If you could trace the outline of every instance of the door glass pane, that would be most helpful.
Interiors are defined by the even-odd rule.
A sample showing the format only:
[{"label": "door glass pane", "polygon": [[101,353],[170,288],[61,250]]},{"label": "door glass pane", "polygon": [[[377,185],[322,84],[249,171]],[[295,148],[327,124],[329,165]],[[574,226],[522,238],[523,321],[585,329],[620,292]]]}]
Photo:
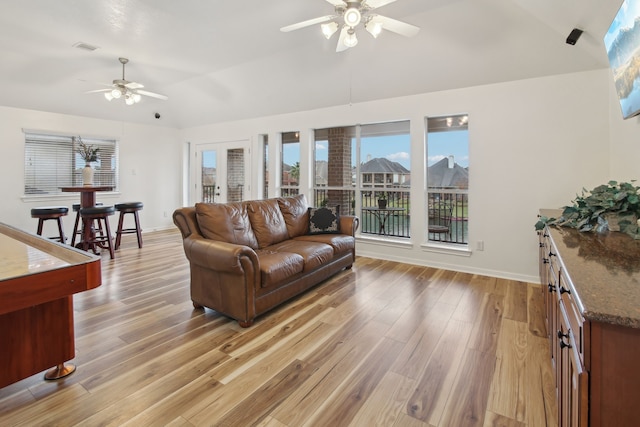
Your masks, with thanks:
[{"label": "door glass pane", "polygon": [[202,156],[201,173],[202,179],[201,186],[202,190],[201,201],[207,203],[212,203],[216,201],[217,166],[217,152],[214,150],[202,151]]},{"label": "door glass pane", "polygon": [[244,169],[244,151],[241,147],[236,149],[231,149],[227,150],[227,202],[237,202],[243,200],[245,170]]}]

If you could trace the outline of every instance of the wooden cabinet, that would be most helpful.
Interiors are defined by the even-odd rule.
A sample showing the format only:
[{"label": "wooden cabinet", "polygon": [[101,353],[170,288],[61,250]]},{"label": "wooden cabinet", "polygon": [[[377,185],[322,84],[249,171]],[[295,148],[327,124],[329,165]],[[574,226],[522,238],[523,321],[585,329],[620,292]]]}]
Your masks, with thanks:
[{"label": "wooden cabinet", "polygon": [[[550,345],[550,358],[554,370],[558,407],[558,426],[625,426],[640,425],[640,327],[634,316],[640,311],[640,307],[627,308],[625,298],[636,299],[635,293],[640,294],[640,273],[616,271],[615,265],[598,259],[603,268],[594,266],[592,261],[579,246],[583,244],[594,244],[592,236],[583,236],[572,229],[562,230],[547,228],[539,233],[540,275],[544,295],[547,331]],[[616,280],[628,281],[633,287],[626,293],[615,294]],[[603,288],[598,286],[607,279],[612,291],[602,293]],[[638,242],[638,258],[629,260],[640,266],[640,242]]]}]

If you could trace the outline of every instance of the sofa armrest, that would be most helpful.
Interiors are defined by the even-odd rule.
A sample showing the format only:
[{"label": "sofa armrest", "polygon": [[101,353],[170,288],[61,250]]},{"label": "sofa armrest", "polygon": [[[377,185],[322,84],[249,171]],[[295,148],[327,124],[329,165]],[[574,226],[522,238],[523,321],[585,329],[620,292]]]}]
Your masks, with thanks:
[{"label": "sofa armrest", "polygon": [[359,226],[359,219],[357,216],[349,215],[340,215],[340,232],[347,235],[354,236]]},{"label": "sofa armrest", "polygon": [[253,267],[253,271],[259,271],[259,262],[256,252],[251,248],[247,246],[212,240],[207,239],[200,236],[192,235],[183,240],[184,251],[187,258],[190,262],[205,268],[217,271],[241,275],[246,273],[247,268],[246,263],[249,262]]},{"label": "sofa armrest", "polygon": [[173,214],[173,221],[181,233],[183,238],[187,238],[189,236],[193,234],[200,235],[200,231],[197,222],[195,207],[183,207],[175,210]]}]

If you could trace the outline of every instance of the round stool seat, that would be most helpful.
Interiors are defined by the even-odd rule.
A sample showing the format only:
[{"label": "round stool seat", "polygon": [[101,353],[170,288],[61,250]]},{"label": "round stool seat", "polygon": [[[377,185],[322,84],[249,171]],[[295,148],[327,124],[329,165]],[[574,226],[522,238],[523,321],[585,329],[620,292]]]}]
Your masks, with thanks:
[{"label": "round stool seat", "polygon": [[[72,206],[72,210],[75,212],[77,212],[79,211],[81,206],[80,203],[74,203]],[[94,205],[97,206],[102,206],[103,204],[102,202],[98,202]]]},{"label": "round stool seat", "polygon": [[99,216],[103,215],[104,216],[113,215],[115,212],[115,208],[112,206],[93,206],[95,207],[82,208],[80,211],[81,216]]},{"label": "round stool seat", "polygon": [[143,203],[141,202],[122,202],[124,203],[119,203],[115,204],[115,209],[119,211],[128,210],[138,210],[143,208]]},{"label": "round stool seat", "polygon": [[56,215],[63,216],[68,214],[68,208],[64,206],[55,206],[53,207],[40,207],[31,209],[31,217],[48,216],[55,217]]},{"label": "round stool seat", "polygon": [[37,234],[42,236],[45,221],[52,220],[56,221],[58,229],[58,236],[50,237],[59,241],[62,243],[66,243],[66,239],[63,228],[62,217],[67,215],[69,209],[65,206],[52,206],[50,207],[39,207],[31,209],[31,216],[38,219]]}]

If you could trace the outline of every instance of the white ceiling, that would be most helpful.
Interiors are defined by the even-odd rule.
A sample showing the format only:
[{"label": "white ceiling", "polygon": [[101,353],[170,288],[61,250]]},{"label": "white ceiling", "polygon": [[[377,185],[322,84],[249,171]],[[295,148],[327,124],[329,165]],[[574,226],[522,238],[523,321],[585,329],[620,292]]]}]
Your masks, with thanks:
[{"label": "white ceiling", "polygon": [[[376,40],[361,28],[358,32],[359,45],[342,53],[335,53],[337,34],[329,41],[322,36],[318,25],[283,34],[279,27],[333,13],[333,5],[321,0],[0,0],[0,53],[0,105],[92,117],[182,128],[217,122],[299,111],[384,98],[608,67],[602,38],[623,0],[400,0],[376,10],[381,14],[421,27],[418,36],[409,39],[386,31]],[[122,101],[108,101],[100,94],[84,94],[122,76],[118,57],[129,57],[126,78],[144,84],[147,90],[168,95],[167,101],[144,97],[142,102],[128,108]],[[575,47],[564,42],[574,26],[585,30]],[[92,52],[72,47],[79,41],[100,47]],[[161,120],[154,119],[155,111],[161,114]]]}]

